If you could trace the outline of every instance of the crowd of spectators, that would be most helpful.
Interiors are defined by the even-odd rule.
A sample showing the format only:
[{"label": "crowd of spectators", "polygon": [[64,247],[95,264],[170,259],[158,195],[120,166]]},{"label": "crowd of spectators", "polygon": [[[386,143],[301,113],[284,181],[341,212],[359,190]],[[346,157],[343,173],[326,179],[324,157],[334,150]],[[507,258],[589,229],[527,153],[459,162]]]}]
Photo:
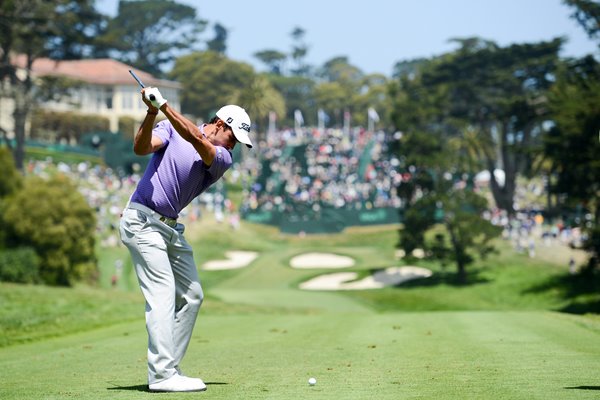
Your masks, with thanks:
[{"label": "crowd of spectators", "polygon": [[276,211],[287,214],[313,212],[317,213],[323,208],[346,209],[356,210],[389,207],[398,208],[403,204],[397,193],[397,189],[403,178],[398,169],[400,162],[397,157],[389,152],[390,141],[384,132],[353,131],[348,134],[339,129],[328,129],[321,131],[316,129],[299,134],[291,129],[272,135],[259,142],[258,151],[259,158],[250,160],[241,168],[255,171],[257,178],[249,189],[243,208],[243,212],[268,211]]},{"label": "crowd of spectators", "polygon": [[[544,216],[544,212],[537,208],[533,209],[521,209],[511,216],[505,211],[494,208],[486,213],[485,217],[495,225],[502,227],[502,238],[510,242],[517,253],[528,255],[531,258],[535,258],[537,254],[557,247],[576,249],[581,248],[586,236],[576,222],[572,223],[565,222],[565,218],[554,218],[550,220]],[[570,272],[574,272],[574,261],[572,257],[569,262]]]}]

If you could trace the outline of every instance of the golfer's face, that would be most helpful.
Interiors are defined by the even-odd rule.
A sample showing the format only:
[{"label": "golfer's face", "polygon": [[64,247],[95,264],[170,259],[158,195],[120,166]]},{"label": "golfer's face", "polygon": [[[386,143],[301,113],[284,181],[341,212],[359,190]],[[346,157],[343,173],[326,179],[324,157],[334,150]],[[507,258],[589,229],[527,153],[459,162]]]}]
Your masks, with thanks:
[{"label": "golfer's face", "polygon": [[225,147],[225,148],[232,149],[235,147],[236,141],[235,137],[231,128],[227,125],[223,123],[218,126],[213,135],[211,139],[213,144]]}]

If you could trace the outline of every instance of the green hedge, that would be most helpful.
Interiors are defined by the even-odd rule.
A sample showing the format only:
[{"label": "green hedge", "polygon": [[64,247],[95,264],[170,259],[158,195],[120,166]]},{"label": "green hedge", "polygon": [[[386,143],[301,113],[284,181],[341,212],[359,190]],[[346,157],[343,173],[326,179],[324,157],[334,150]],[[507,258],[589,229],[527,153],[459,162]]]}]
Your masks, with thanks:
[{"label": "green hedge", "polygon": [[72,112],[48,112],[41,110],[37,110],[32,113],[31,120],[31,138],[36,139],[58,141],[62,139],[79,141],[80,137],[88,132],[109,130],[110,123],[108,118],[95,115],[84,115]]}]

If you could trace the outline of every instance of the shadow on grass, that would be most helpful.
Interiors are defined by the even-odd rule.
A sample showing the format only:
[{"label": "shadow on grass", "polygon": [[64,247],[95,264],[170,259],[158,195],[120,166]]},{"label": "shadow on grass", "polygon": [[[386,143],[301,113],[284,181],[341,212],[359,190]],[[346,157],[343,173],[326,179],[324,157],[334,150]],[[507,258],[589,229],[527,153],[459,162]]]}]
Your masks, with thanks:
[{"label": "shadow on grass", "polygon": [[600,313],[600,296],[596,295],[600,292],[600,274],[590,271],[573,275],[569,274],[563,274],[552,277],[523,291],[523,294],[540,294],[548,292],[557,292],[560,297],[569,303],[557,311],[575,314]]},{"label": "shadow on grass", "polygon": [[564,387],[564,389],[570,389],[587,390],[600,390],[600,386],[574,386],[572,387]]},{"label": "shadow on grass", "polygon": [[[111,387],[108,387],[107,390],[122,391],[131,391],[146,392],[150,392],[149,388],[147,384],[142,385],[122,386],[115,385]],[[227,385],[230,383],[224,382],[206,382],[204,383],[208,386],[215,385]]]},{"label": "shadow on grass", "polygon": [[123,386],[121,386],[115,385],[111,387],[108,387],[107,390],[129,391],[149,392],[149,388],[147,384],[143,385]]},{"label": "shadow on grass", "polygon": [[419,278],[401,283],[395,286],[399,288],[415,288],[432,287],[442,285],[446,285],[458,287],[462,287],[490,283],[489,279],[482,276],[483,270],[473,270],[471,271],[467,270],[466,282],[461,282],[457,273],[448,271],[435,271],[432,276],[425,278]]}]

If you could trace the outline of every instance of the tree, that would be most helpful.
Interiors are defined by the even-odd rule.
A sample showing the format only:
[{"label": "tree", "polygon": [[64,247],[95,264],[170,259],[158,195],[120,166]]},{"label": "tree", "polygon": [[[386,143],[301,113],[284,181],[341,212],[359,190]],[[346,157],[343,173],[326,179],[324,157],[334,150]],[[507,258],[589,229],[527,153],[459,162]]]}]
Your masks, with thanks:
[{"label": "tree", "polygon": [[[93,0],[54,0],[50,1],[34,0],[5,0],[0,3],[0,26],[2,30],[0,37],[0,79],[3,95],[13,100],[14,106],[13,114],[14,122],[15,145],[13,149],[13,154],[17,168],[22,170],[24,157],[25,125],[30,112],[35,105],[36,99],[33,93],[32,65],[37,58],[48,56],[72,56],[74,51],[87,43],[88,35],[97,30],[100,16],[91,12]],[[23,57],[22,65],[16,65],[14,56],[18,54]],[[0,132],[6,137],[7,131]]]},{"label": "tree", "polygon": [[591,254],[589,270],[599,267],[600,259],[600,144],[599,140],[600,130],[600,64],[593,57],[589,56],[580,60],[572,60],[559,72],[556,84],[549,93],[549,105],[555,125],[545,139],[545,154],[551,162],[549,190],[556,195],[562,205],[572,210],[579,208],[585,209],[590,217],[579,222],[582,228],[587,232],[588,238],[584,244],[585,249]]},{"label": "tree", "polygon": [[[490,172],[492,192],[498,208],[514,213],[513,202],[516,186],[516,176],[527,172],[531,169],[532,149],[540,144],[545,128],[544,122],[547,118],[546,94],[553,81],[553,76],[559,61],[558,54],[563,42],[562,38],[533,44],[519,44],[501,48],[492,42],[474,38],[458,40],[462,47],[455,52],[435,60],[423,72],[422,81],[424,86],[439,91],[438,99],[445,107],[437,106],[438,110],[444,110],[442,116],[447,124],[451,124],[463,131],[469,129],[481,136],[481,142],[492,147],[482,147],[481,160]],[[505,171],[505,185],[498,184],[493,172],[497,167]]]},{"label": "tree", "polygon": [[148,0],[130,1],[120,0],[118,10],[118,15],[113,19],[109,21],[105,34],[98,38],[98,42],[115,53],[118,59],[139,69],[159,76],[163,74],[163,66],[170,63],[182,52],[195,49],[198,45],[198,35],[205,29],[207,21],[197,18],[195,8],[168,0]]},{"label": "tree", "polygon": [[183,112],[207,120],[212,117],[219,107],[229,103],[233,95],[254,81],[256,75],[252,66],[248,64],[234,61],[221,54],[211,51],[195,52],[178,58],[173,69],[168,76],[174,79],[180,81],[183,86],[181,101]]},{"label": "tree", "polygon": [[52,34],[48,39],[51,46],[47,55],[50,58],[60,60],[73,60],[94,57],[97,52],[97,39],[104,31],[108,22],[108,17],[100,14],[94,7],[94,1],[68,1],[63,3],[60,8],[60,13],[62,14],[60,23],[55,25]]},{"label": "tree", "polygon": [[227,42],[228,33],[227,29],[222,25],[218,23],[215,23],[214,28],[215,37],[207,42],[207,49],[221,54],[225,54],[227,47],[226,40]]},{"label": "tree", "polygon": [[392,113],[396,126],[402,133],[398,146],[400,167],[405,170],[398,192],[404,203],[403,225],[399,232],[400,238],[398,245],[409,257],[413,250],[420,248],[424,250],[427,257],[439,261],[444,265],[447,261],[455,262],[457,269],[457,281],[462,284],[467,283],[467,266],[478,256],[483,257],[492,250],[491,241],[500,231],[482,216],[488,208],[487,200],[474,192],[463,180],[465,164],[461,162],[463,150],[452,147],[452,139],[457,136],[458,128],[453,120],[447,116],[448,106],[445,87],[425,85],[421,79],[423,69],[430,68],[430,64],[423,64],[412,74],[401,75],[396,82],[390,84],[389,89],[394,100]]},{"label": "tree", "polygon": [[[403,197],[406,203],[410,204],[415,200],[412,194],[433,189],[431,182],[434,177],[442,176],[446,172],[452,169],[460,169],[461,165],[459,161],[462,156],[460,152],[451,151],[450,138],[457,136],[460,131],[453,120],[448,117],[449,104],[445,89],[440,86],[431,86],[423,82],[423,71],[431,67],[437,61],[433,60],[428,63],[423,63],[414,74],[404,74],[388,85],[388,91],[391,102],[391,118],[395,127],[402,134],[398,144],[400,158],[403,167],[409,170],[411,177],[403,182],[400,189],[407,193]],[[417,177],[424,182],[424,186],[417,183],[413,177]],[[405,190],[408,185],[411,189]]]},{"label": "tree", "polygon": [[315,98],[318,107],[323,109],[327,114],[333,116],[334,125],[340,127],[343,125],[343,112],[348,108],[349,100],[353,94],[352,90],[339,82],[325,82],[317,85],[314,90]]},{"label": "tree", "polygon": [[2,213],[2,218],[6,232],[6,242],[8,247],[32,247],[40,259],[40,276],[45,283],[53,285],[71,285],[76,281],[82,279],[93,280],[97,274],[94,250],[96,221],[94,212],[72,182],[66,177],[59,175],[47,181],[36,177],[26,178],[23,189],[6,198]]},{"label": "tree", "polygon": [[[585,272],[596,273],[600,264],[600,163],[597,158],[600,151],[600,117],[598,113],[600,106],[600,63],[590,55],[578,60],[567,60],[557,75],[556,83],[549,93],[549,106],[552,119],[555,124],[546,138],[544,144],[545,155],[551,162],[551,171],[548,190],[556,195],[561,205],[574,209],[586,209],[586,218],[579,222],[587,237],[583,244],[584,249],[591,255]],[[596,40],[600,47],[600,5],[597,1],[581,0],[563,0],[566,4],[574,9],[572,17],[576,19],[592,40]]]},{"label": "tree", "polygon": [[308,76],[310,72],[310,67],[305,63],[305,59],[308,52],[309,47],[303,40],[306,32],[303,28],[299,27],[295,27],[291,32],[291,36],[294,42],[292,46],[291,57],[297,66],[291,70],[292,74],[298,76]]},{"label": "tree", "polygon": [[429,59],[421,58],[409,60],[404,60],[396,62],[393,68],[392,77],[397,79],[403,77],[407,77],[411,78],[415,76],[418,72],[421,66],[429,61]]},{"label": "tree", "polygon": [[287,58],[287,55],[279,51],[275,50],[264,50],[259,52],[254,53],[254,57],[262,62],[268,67],[271,74],[279,75],[283,75],[283,64]]},{"label": "tree", "polygon": [[[359,98],[369,90],[362,87],[368,85],[364,75],[360,69],[349,62],[347,57],[341,56],[332,58],[326,62],[318,69],[317,75],[322,81],[315,87],[315,94],[317,101],[318,107],[324,109],[329,115],[333,115],[337,124],[342,125],[344,112],[347,111],[356,119],[356,115],[364,115],[370,105],[365,106],[359,103]],[[353,123],[357,123],[355,119]]]},{"label": "tree", "polygon": [[397,80],[390,82],[388,88],[392,111],[391,118],[395,127],[403,132],[408,133],[414,130],[427,131],[434,133],[438,133],[446,130],[443,125],[446,116],[445,112],[446,108],[443,102],[444,97],[441,88],[428,86],[422,82],[423,68],[429,67],[427,63],[420,67],[418,73],[403,75],[399,76]]},{"label": "tree", "polygon": [[351,64],[346,56],[338,56],[340,57],[335,57],[325,62],[322,67],[319,68],[317,75],[326,82],[335,82],[342,81],[348,84],[356,84],[361,81],[364,75],[359,68]]},{"label": "tree", "polygon": [[228,103],[238,104],[245,109],[251,117],[253,122],[252,130],[258,133],[265,132],[268,125],[269,112],[275,112],[281,119],[285,114],[285,101],[282,96],[271,84],[266,76],[257,74],[251,82],[233,93]]},{"label": "tree", "polygon": [[[600,2],[592,0],[563,0],[563,3],[575,9],[571,16],[579,23],[586,32],[590,38],[590,39],[600,39]],[[600,40],[599,40],[598,44],[600,47]]]},{"label": "tree", "polygon": [[380,118],[379,125],[385,127],[390,126],[388,114],[392,111],[387,98],[388,82],[387,78],[381,74],[370,74],[365,76],[360,80],[359,89],[353,96],[352,101],[355,112],[354,122],[366,128],[368,124],[367,110],[372,107],[378,114]]},{"label": "tree", "polygon": [[294,76],[282,76],[270,74],[267,77],[275,89],[280,92],[284,99],[287,109],[286,116],[279,122],[288,126],[294,126],[294,110],[300,109],[302,111],[306,125],[316,125],[317,113],[317,109],[315,99],[315,84],[314,80],[306,77]]},{"label": "tree", "polygon": [[426,194],[405,212],[405,219],[401,231],[400,246],[407,254],[411,254],[414,249],[422,248],[428,258],[439,260],[443,263],[450,261],[455,263],[457,268],[457,281],[461,284],[467,283],[467,266],[474,261],[476,257],[484,258],[495,249],[489,242],[500,235],[501,228],[493,225],[482,216],[487,208],[487,200],[481,196],[470,190],[448,188],[445,192],[439,185],[437,190]]}]

